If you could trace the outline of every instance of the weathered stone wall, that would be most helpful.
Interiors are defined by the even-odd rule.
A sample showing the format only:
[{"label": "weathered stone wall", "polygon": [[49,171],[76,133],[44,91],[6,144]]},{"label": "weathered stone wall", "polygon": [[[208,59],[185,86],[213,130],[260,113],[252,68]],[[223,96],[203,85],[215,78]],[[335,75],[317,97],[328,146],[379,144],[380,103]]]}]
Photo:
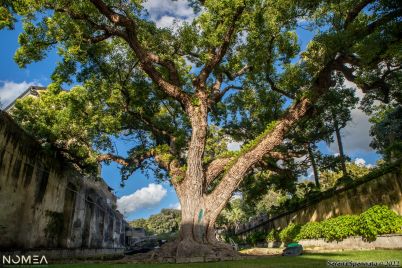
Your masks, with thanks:
[{"label": "weathered stone wall", "polygon": [[319,250],[345,250],[378,249],[402,249],[402,235],[398,234],[392,234],[388,235],[381,235],[377,236],[376,240],[372,241],[366,241],[360,237],[350,237],[338,242],[337,241],[327,242],[322,239],[316,239],[300,240],[299,243],[303,246],[304,250],[310,251]]},{"label": "weathered stone wall", "polygon": [[0,112],[0,250],[47,248],[120,248],[124,246],[126,224],[121,214],[115,209],[116,198],[110,191],[104,181],[85,176],[76,170],[61,157],[54,153],[46,152],[37,141],[23,131],[7,114]]},{"label": "weathered stone wall", "polygon": [[387,173],[356,186],[335,191],[332,195],[302,207],[294,211],[272,217],[264,216],[255,219],[247,223],[238,226],[235,233],[244,237],[255,231],[265,231],[267,232],[273,228],[279,229],[285,227],[291,223],[304,223],[312,221],[321,221],[329,218],[347,214],[359,214],[371,207],[378,204],[386,205],[402,216],[402,168],[396,168],[391,172]]}]

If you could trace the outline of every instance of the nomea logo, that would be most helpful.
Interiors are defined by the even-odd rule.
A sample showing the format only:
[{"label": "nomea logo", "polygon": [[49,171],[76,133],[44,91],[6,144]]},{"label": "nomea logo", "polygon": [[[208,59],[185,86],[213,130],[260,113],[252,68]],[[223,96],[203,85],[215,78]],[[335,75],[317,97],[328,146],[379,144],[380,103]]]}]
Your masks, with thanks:
[{"label": "nomea logo", "polygon": [[13,256],[9,255],[7,256],[3,255],[2,258],[2,264],[5,265],[7,264],[10,265],[34,264],[48,264],[48,262],[45,256],[43,254],[42,256],[36,255],[15,255]]}]

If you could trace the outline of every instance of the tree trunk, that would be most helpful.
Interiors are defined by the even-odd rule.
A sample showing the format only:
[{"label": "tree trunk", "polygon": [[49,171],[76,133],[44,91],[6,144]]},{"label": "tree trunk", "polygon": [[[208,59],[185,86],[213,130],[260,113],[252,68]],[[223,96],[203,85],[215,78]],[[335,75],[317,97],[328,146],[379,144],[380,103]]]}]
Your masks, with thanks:
[{"label": "tree trunk", "polygon": [[309,152],[309,157],[313,170],[315,181],[316,186],[319,188],[320,188],[319,176],[317,167],[313,153],[313,152],[311,148],[310,144],[307,144],[308,154]]},{"label": "tree trunk", "polygon": [[303,98],[291,106],[287,113],[257,145],[237,158],[235,163],[230,166],[221,180],[211,193],[206,193],[205,187],[207,180],[206,175],[212,176],[210,172],[204,172],[201,159],[204,148],[206,133],[204,129],[207,123],[202,104],[200,108],[191,111],[192,135],[187,160],[188,165],[185,178],[180,184],[174,184],[177,193],[181,204],[182,218],[179,237],[176,241],[165,245],[159,250],[153,253],[157,259],[176,257],[176,261],[191,261],[196,256],[196,261],[217,260],[226,260],[240,255],[229,245],[216,240],[214,227],[217,217],[225,206],[247,172],[255,164],[265,155],[282,142],[285,134],[294,124],[307,113],[310,102],[307,98]]},{"label": "tree trunk", "polygon": [[223,260],[235,257],[239,255],[232,247],[218,240],[215,233],[215,225],[216,219],[219,213],[212,213],[214,205],[206,196],[200,197],[190,191],[184,191],[181,186],[181,190],[179,196],[181,207],[181,212],[182,218],[180,227],[179,236],[176,241],[164,245],[160,250],[155,253],[157,258],[170,258],[173,256],[177,262],[189,262],[196,257],[198,261],[217,260]]},{"label": "tree trunk", "polygon": [[334,116],[334,126],[337,139],[338,149],[339,147],[339,153],[341,161],[341,165],[343,176],[346,176],[347,174],[346,163],[346,159],[344,153],[343,147],[342,140],[339,127],[338,122],[335,115]]},{"label": "tree trunk", "polygon": [[218,209],[215,201],[205,193],[206,181],[206,175],[203,168],[202,158],[204,153],[207,131],[207,106],[205,97],[199,95],[200,105],[198,106],[190,107],[188,111],[192,127],[192,134],[187,157],[187,166],[185,178],[182,183],[175,185],[175,188],[180,201],[182,218],[178,239],[174,242],[164,245],[156,254],[160,257],[170,257],[175,256],[176,261],[191,261],[190,258],[202,258],[202,262],[207,259],[214,260],[221,260],[227,257],[233,257],[239,255],[231,247],[217,240],[215,234],[215,223],[221,209]]}]

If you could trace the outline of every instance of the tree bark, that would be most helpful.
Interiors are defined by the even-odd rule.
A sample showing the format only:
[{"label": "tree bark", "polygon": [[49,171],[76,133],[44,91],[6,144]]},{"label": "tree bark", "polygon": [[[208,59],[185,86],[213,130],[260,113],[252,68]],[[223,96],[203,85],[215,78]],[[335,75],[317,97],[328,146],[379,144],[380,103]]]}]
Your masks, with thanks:
[{"label": "tree bark", "polygon": [[215,230],[215,223],[219,213],[210,209],[214,206],[206,196],[199,197],[188,190],[180,193],[179,196],[180,202],[182,207],[181,212],[182,217],[178,239],[175,241],[164,245],[160,250],[155,253],[158,258],[168,258],[175,257],[177,261],[189,262],[191,258],[203,258],[203,260],[211,259],[212,260],[221,260],[225,258],[238,256],[238,254],[231,246],[219,241],[216,237]]},{"label": "tree bark", "polygon": [[346,164],[346,160],[343,148],[342,140],[339,127],[338,122],[335,115],[334,116],[334,126],[337,139],[338,148],[341,161],[341,165],[343,176],[346,176],[347,174]]},{"label": "tree bark", "polygon": [[312,166],[314,175],[315,183],[318,188],[320,188],[319,176],[317,167],[313,153],[312,149],[311,148],[310,144],[307,144],[307,146],[310,162]]}]

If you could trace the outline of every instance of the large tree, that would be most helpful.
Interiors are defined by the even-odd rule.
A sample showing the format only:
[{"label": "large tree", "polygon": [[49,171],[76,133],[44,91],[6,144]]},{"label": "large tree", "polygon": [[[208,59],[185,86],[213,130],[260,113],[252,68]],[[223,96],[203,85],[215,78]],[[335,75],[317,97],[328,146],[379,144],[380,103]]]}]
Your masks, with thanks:
[{"label": "large tree", "polygon": [[[401,8],[398,0],[295,1],[291,0],[197,0],[190,1],[197,15],[192,23],[184,23],[173,29],[158,29],[143,10],[143,1],[99,0],[39,0],[2,1],[2,14],[0,27],[13,27],[13,13],[21,16],[24,22],[24,31],[19,38],[20,46],[14,58],[22,66],[43,59],[50,48],[56,47],[63,59],[52,76],[54,82],[41,98],[20,103],[14,113],[18,121],[46,144],[59,150],[82,168],[94,166],[95,162],[114,161],[121,164],[124,179],[140,168],[151,168],[170,180],[176,191],[181,204],[182,214],[179,240],[160,252],[181,257],[235,254],[215,239],[214,224],[219,214],[246,175],[266,157],[282,158],[282,152],[276,149],[285,142],[285,134],[300,120],[316,113],[315,104],[335,83],[334,74],[338,72],[367,92],[384,101],[401,100],[395,73],[400,71]],[[207,141],[215,141],[217,145],[223,145],[224,139],[217,138],[221,129],[232,124],[236,131],[248,134],[247,141],[237,153],[221,153],[221,146],[210,146]],[[136,142],[126,157],[114,153],[110,135],[124,135]],[[315,36],[304,52],[300,51],[296,31],[300,24],[311,28]],[[246,118],[251,117],[256,108],[264,109],[263,126],[248,124]],[[226,95],[239,95],[242,106],[238,113],[224,113],[226,107],[237,105]],[[82,83],[69,91],[61,90],[63,83],[74,82]]]}]

